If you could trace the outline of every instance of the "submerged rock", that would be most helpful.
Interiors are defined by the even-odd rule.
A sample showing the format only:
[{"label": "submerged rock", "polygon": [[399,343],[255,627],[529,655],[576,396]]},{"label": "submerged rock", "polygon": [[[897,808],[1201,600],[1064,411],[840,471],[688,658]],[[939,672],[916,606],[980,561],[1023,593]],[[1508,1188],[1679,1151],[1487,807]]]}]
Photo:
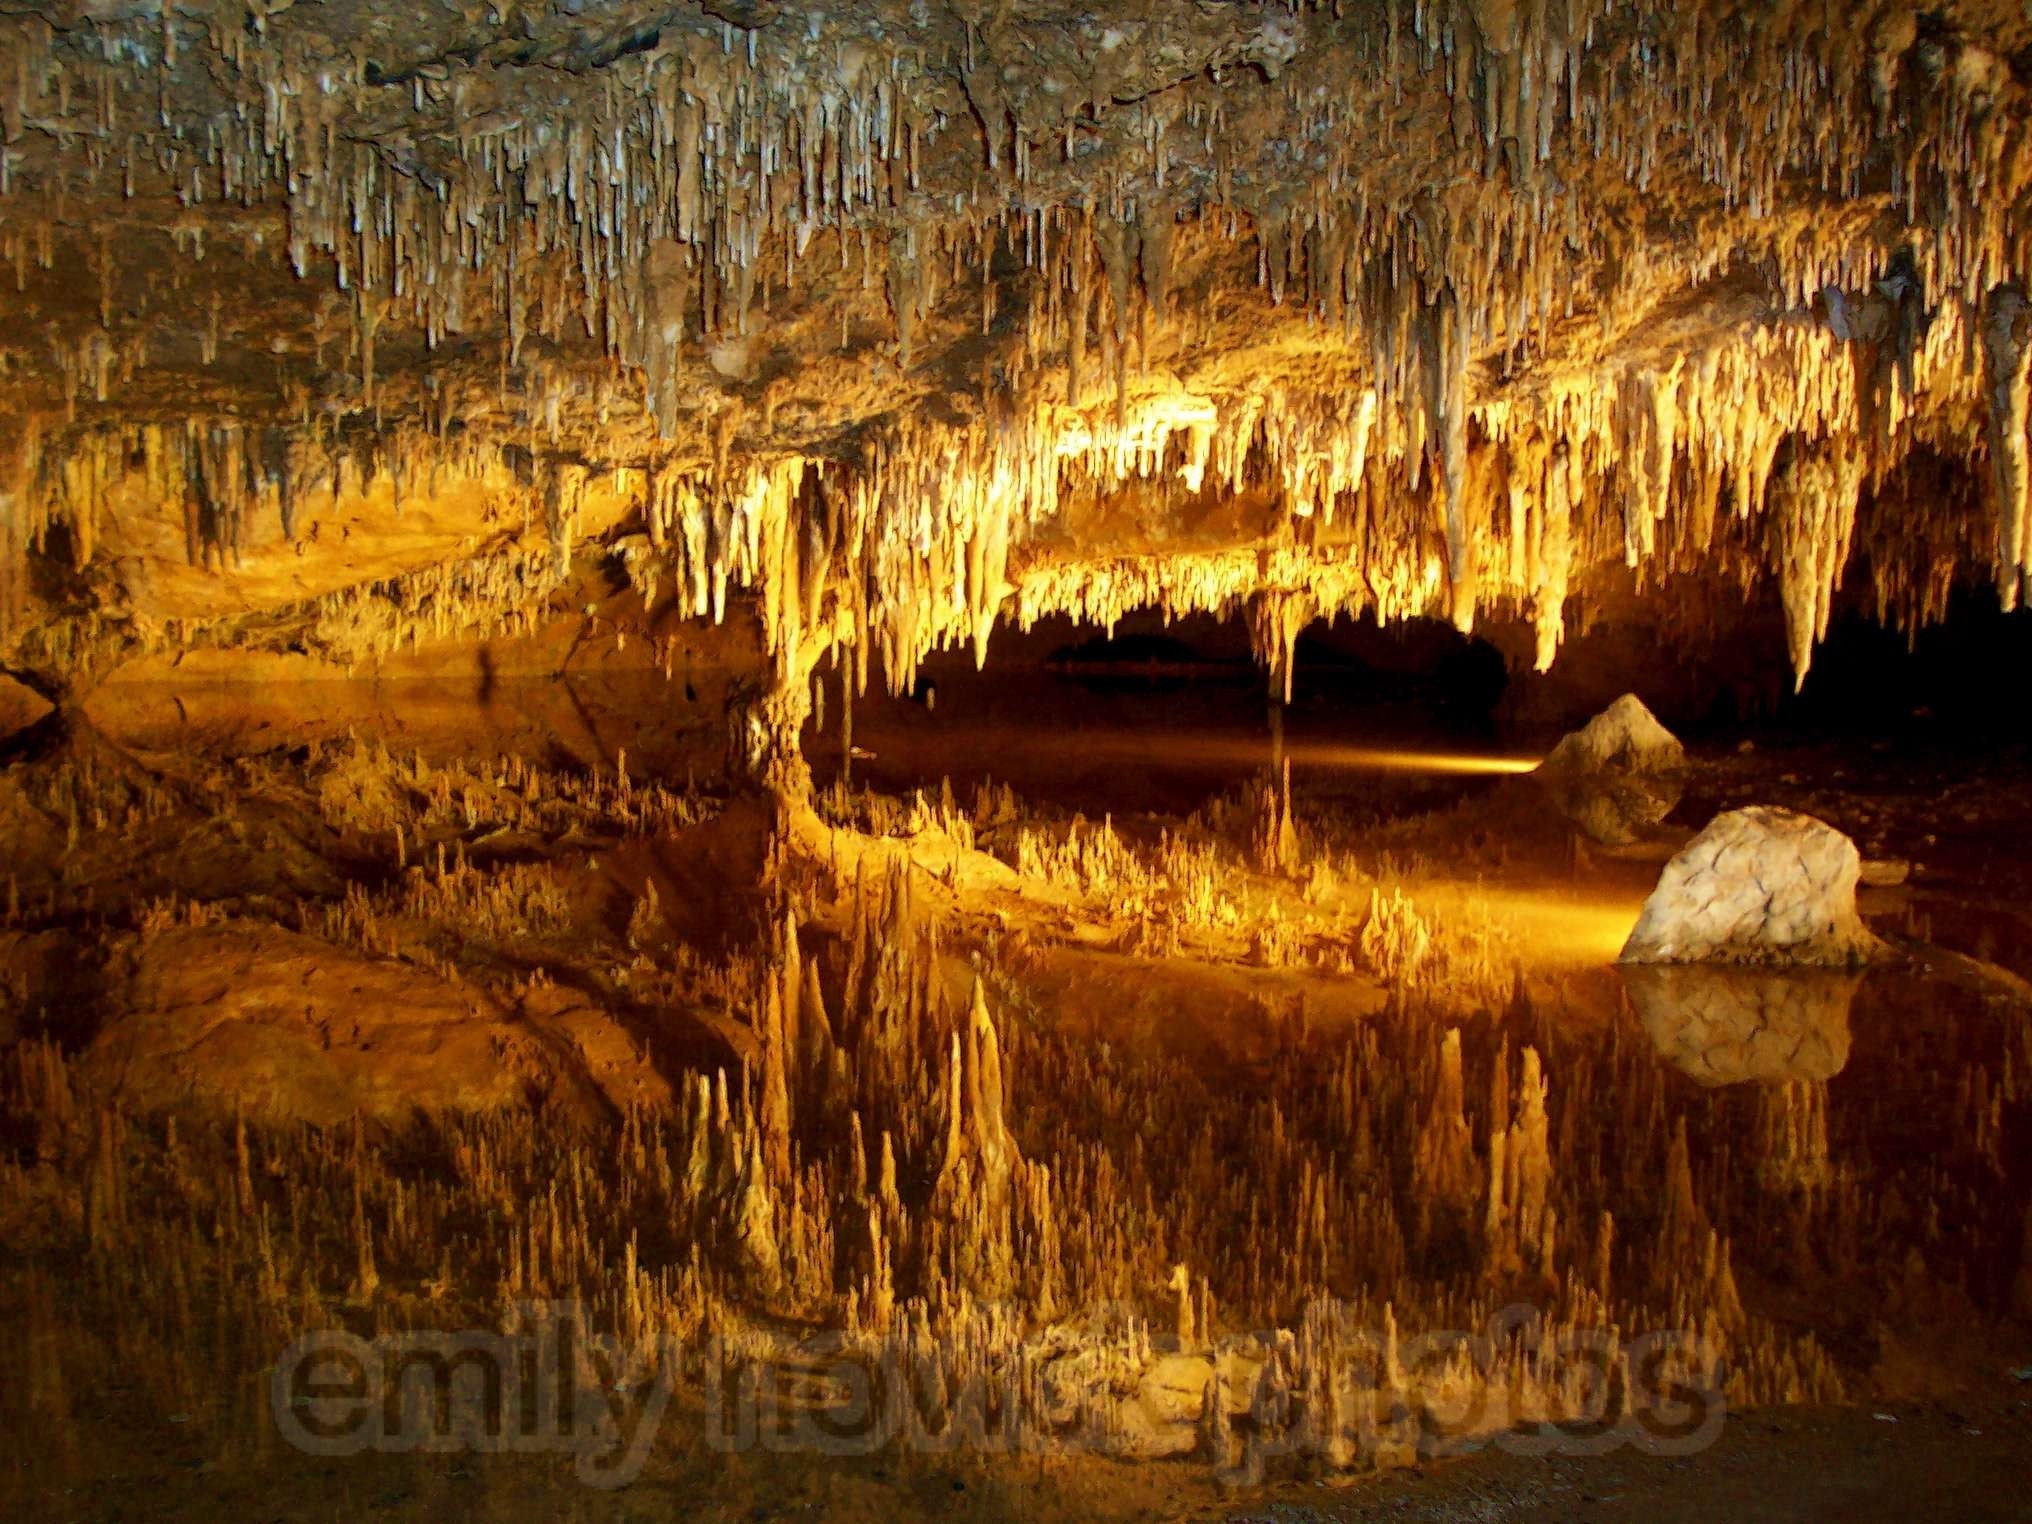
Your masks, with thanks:
[{"label": "submerged rock", "polygon": [[1538,767],[1535,777],[1562,813],[1590,838],[1604,845],[1625,845],[1664,818],[1679,801],[1686,759],[1683,747],[1634,694],[1625,694],[1582,728],[1565,736]]},{"label": "submerged rock", "polygon": [[1759,805],[1719,815],[1668,863],[1622,951],[1622,961],[1633,963],[1717,963],[1846,966],[1865,961],[1878,945],[1856,914],[1855,895],[1861,861],[1853,842],[1823,821],[1790,811]]}]

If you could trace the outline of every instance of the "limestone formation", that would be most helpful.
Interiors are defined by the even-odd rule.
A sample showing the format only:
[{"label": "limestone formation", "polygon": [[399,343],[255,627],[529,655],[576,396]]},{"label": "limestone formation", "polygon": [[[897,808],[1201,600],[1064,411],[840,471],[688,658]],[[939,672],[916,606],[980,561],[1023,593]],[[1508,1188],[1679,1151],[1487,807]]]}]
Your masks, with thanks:
[{"label": "limestone formation", "polygon": [[[171,924],[106,949],[97,997],[105,1023],[83,1062],[124,1105],[173,1107],[196,1095],[233,1100],[256,1115],[338,1122],[356,1115],[398,1120],[422,1110],[519,1108],[533,1092],[550,1094],[561,1112],[666,1100],[671,1087],[646,1066],[608,1014],[553,989],[530,989],[517,1007],[506,1008],[409,964],[334,948],[329,943],[272,926]],[[578,1061],[558,1062],[560,1045]]]},{"label": "limestone formation", "polygon": [[1878,943],[1861,922],[1854,902],[1861,861],[1852,841],[1814,817],[1774,808],[1749,807],[1720,815],[1667,864],[1620,954],[1627,963],[1788,964],[1839,967],[1866,961]]},{"label": "limestone formation", "polygon": [[[1314,816],[1295,875],[1259,858],[1255,808],[1227,800],[1221,840],[1027,822],[1018,871],[958,843],[1010,815],[1006,790],[892,807],[879,832],[804,816],[799,850],[768,844],[753,923],[710,950],[668,935],[694,898],[682,876],[778,803],[732,793],[701,819],[617,768],[571,786],[516,760],[474,770],[347,744],[309,760],[250,759],[233,780],[274,798],[289,766],[319,823],[388,870],[375,888],[305,883],[300,930],[260,935],[207,900],[106,905],[115,989],[143,992],[167,1026],[144,1048],[129,997],[80,1058],[37,1038],[0,1046],[0,1120],[19,1145],[0,1164],[0,1196],[35,1267],[77,1302],[47,1316],[72,1339],[103,1318],[185,1380],[211,1382],[336,1316],[498,1318],[532,1300],[568,1308],[643,1360],[689,1350],[669,1367],[690,1401],[768,1368],[795,1372],[795,1399],[824,1421],[850,1417],[855,1387],[822,1352],[883,1372],[893,1446],[1179,1459],[1236,1486],[1416,1461],[1450,1412],[1479,1438],[1516,1416],[1581,1417],[1591,1388],[1559,1341],[1639,1321],[1692,1330],[1667,1375],[1745,1402],[1832,1401],[1844,1391],[1842,1360],[1800,1329],[1791,1287],[1833,1254],[1857,1261],[1872,1297],[1919,1258],[2005,1307],[2024,1236],[2024,1203],[1999,1190],[1940,1193],[1939,1154],[1857,1148],[1879,1104],[1843,1105],[1847,971],[1629,967],[1631,998],[1666,1061],[1499,958],[1465,912],[1402,889],[1380,855],[1352,864],[1364,827]],[[1894,1071],[1981,1179],[2003,1178],[2022,1099],[2022,1036],[1980,999],[1934,1020],[1970,1061]],[[8,783],[59,825],[78,871],[180,808],[117,780],[31,775]],[[1163,961],[1120,950],[1160,884],[1202,883],[1217,870],[1227,890],[1324,934],[1249,966],[1236,916],[1185,893]],[[0,900],[0,1021],[19,1021],[67,977],[53,913]],[[587,840],[629,891],[574,908],[542,864],[480,855],[511,821],[514,848],[546,831]],[[438,1051],[488,1091],[413,1090],[427,1117],[316,1085],[356,1074],[371,1043],[401,1081]],[[237,1042],[250,1078],[278,1077],[273,1106],[220,1114],[139,1078],[227,1073]],[[180,1291],[199,1286],[260,1339],[192,1339]],[[596,1092],[521,1097],[541,1058],[608,1078]],[[624,1084],[637,1030],[682,1077],[673,1094]],[[403,1003],[349,1041],[342,996],[355,986]],[[597,1023],[583,1006],[606,981],[654,1024]],[[299,1075],[265,1056],[331,1040]],[[1307,992],[1305,1012],[1260,998],[1265,980]],[[1540,1310],[1528,1332],[1495,1321],[1521,1299]],[[848,810],[846,790],[823,790],[811,809]],[[1334,888],[1321,853],[1362,889]],[[543,1053],[505,1048],[519,1025]]]},{"label": "limestone formation", "polygon": [[[1671,862],[1624,949],[1632,1025],[1599,966],[1634,911],[1628,858],[1513,825],[1457,777],[1396,779],[1431,817],[1324,794],[1283,730],[1309,635],[1337,619],[1480,640],[1525,675],[1742,633],[1757,689],[1830,683],[1829,636],[1856,618],[1916,637],[1974,594],[2007,610],[2032,594],[2032,11],[2008,2],[1348,0],[865,0],[0,0],[0,723],[33,722],[0,756],[0,1262],[0,1432],[40,1440],[0,1464],[48,1512],[119,1511],[134,1453],[154,1486],[295,1497],[270,1368],[299,1334],[586,1327],[603,1418],[670,1384],[729,1429],[660,1451],[629,1507],[695,1512],[695,1474],[752,1517],[948,1491],[906,1453],[991,1454],[977,1495],[1080,1516],[1068,1451],[1185,1459],[1233,1487],[1419,1460],[1450,1420],[1478,1441],[1551,1419],[1585,1440],[1640,1408],[1640,1336],[1682,1329],[1665,1382],[1746,1405],[1840,1399],[1888,1287],[1906,1311],[2032,1308],[2032,1224],[2019,1191],[2032,1046],[1994,1007],[2024,994],[2004,971],[1893,1054],[1925,1126],[1843,1095],[1864,1057],[1856,848],[1820,821],[1765,808],[1722,815]],[[1062,622],[1110,630],[1130,615],[1231,621],[1267,680],[1275,736],[1202,808],[1129,823],[987,784],[883,793],[806,761],[830,716],[841,759],[911,769],[882,733],[885,703]],[[1632,694],[1554,748],[1537,786],[1590,841],[1644,844],[1679,805],[1685,753]],[[565,1459],[500,1437],[476,1488],[442,1456],[319,1475],[304,1507],[342,1514],[395,1482],[429,1512],[559,1479]],[[808,1437],[870,1430],[878,1455],[775,1507]],[[1870,850],[1951,857],[1962,836],[1870,823]],[[92,717],[133,685],[154,745],[97,735]],[[433,732],[438,681],[457,684],[488,744]],[[648,686],[608,701],[567,679],[627,656]],[[286,675],[285,715],[197,690]],[[1866,1303],[1821,1320],[1810,1304],[1852,1266]],[[375,689],[372,725],[341,711],[340,676]],[[529,1513],[611,1511],[532,1490]]]},{"label": "limestone formation", "polygon": [[0,319],[0,669],[79,695],[126,661],[224,647],[383,662],[409,641],[530,626],[579,570],[606,567],[690,620],[756,619],[770,674],[736,721],[735,760],[761,782],[798,784],[791,743],[818,660],[907,691],[923,658],[1056,613],[1109,624],[1134,608],[1250,614],[1279,692],[1301,627],[1339,614],[1525,628],[1538,667],[1625,581],[1713,625],[1746,589],[1776,595],[1787,636],[1770,654],[1802,677],[1840,599],[1909,630],[1940,618],[1957,577],[2016,598],[2028,563],[2024,204],[2032,174],[2021,25],[2001,7],[1882,5],[1872,24],[1829,28],[1797,8],[1438,5],[1125,7],[728,5],[417,6],[400,27],[372,4],[182,3],[16,6],[0,17],[0,243],[16,296]]},{"label": "limestone formation", "polygon": [[1625,845],[1665,818],[1679,801],[1686,760],[1683,745],[1662,726],[1635,694],[1625,694],[1580,729],[1564,737],[1543,760],[1534,776],[1564,815],[1589,838],[1605,845]]}]

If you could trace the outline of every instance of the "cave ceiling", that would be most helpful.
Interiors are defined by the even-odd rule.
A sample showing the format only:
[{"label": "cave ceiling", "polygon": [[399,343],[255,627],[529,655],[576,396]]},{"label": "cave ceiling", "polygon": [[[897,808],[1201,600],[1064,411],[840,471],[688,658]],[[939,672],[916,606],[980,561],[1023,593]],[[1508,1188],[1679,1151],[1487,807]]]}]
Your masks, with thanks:
[{"label": "cave ceiling", "polygon": [[1107,623],[1138,607],[1245,614],[1274,679],[1305,622],[1333,614],[1513,625],[1543,667],[1598,583],[1781,604],[1791,668],[1802,676],[1839,598],[1908,628],[1939,617],[1957,583],[2015,602],[2032,570],[2026,463],[2030,20],[2016,5],[1461,3],[598,3],[73,0],[0,10],[0,666],[60,695],[138,655],[201,647],[297,650],[359,664],[415,639],[496,635],[553,612],[576,567],[626,577],[655,611],[712,620],[752,607],[780,686],[796,688],[828,651],[896,685],[928,654],[1057,612]]}]

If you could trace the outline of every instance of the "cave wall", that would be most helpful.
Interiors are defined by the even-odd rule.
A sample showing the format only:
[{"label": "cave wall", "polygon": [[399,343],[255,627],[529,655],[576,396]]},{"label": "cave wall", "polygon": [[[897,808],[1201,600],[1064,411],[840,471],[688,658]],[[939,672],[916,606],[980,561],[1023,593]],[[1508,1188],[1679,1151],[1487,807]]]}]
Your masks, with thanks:
[{"label": "cave wall", "polygon": [[0,666],[56,696],[205,651],[278,652],[359,670],[432,642],[532,639],[591,566],[626,576],[656,631],[752,608],[778,728],[828,650],[902,688],[933,650],[986,651],[994,625],[1063,614],[1106,626],[1134,607],[1244,617],[1276,682],[1304,628],[1329,613],[1529,632],[1528,665],[1552,666],[1569,632],[1635,617],[1663,641],[1777,604],[1784,662],[1799,682],[1839,605],[1909,630],[1941,617],[1954,585],[1988,584],[2008,609],[2032,565],[2027,529],[2027,18],[2004,4],[1865,5],[1831,26],[1821,7],[1703,3],[1650,13],[1583,0],[1122,8],[609,3],[494,7],[74,0],[0,14],[0,252],[15,288],[0,321]]}]

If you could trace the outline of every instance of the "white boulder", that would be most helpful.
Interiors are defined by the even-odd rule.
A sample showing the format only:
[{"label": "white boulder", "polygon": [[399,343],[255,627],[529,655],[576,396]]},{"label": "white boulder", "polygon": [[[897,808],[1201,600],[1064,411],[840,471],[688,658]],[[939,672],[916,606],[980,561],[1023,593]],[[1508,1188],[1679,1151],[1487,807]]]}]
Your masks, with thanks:
[{"label": "white boulder", "polygon": [[1750,807],[1719,815],[1666,865],[1621,953],[1622,961],[1636,963],[1715,963],[1847,966],[1865,961],[1878,945],[1858,916],[1854,896],[1861,868],[1858,851],[1848,837],[1814,817],[1776,808]]}]

